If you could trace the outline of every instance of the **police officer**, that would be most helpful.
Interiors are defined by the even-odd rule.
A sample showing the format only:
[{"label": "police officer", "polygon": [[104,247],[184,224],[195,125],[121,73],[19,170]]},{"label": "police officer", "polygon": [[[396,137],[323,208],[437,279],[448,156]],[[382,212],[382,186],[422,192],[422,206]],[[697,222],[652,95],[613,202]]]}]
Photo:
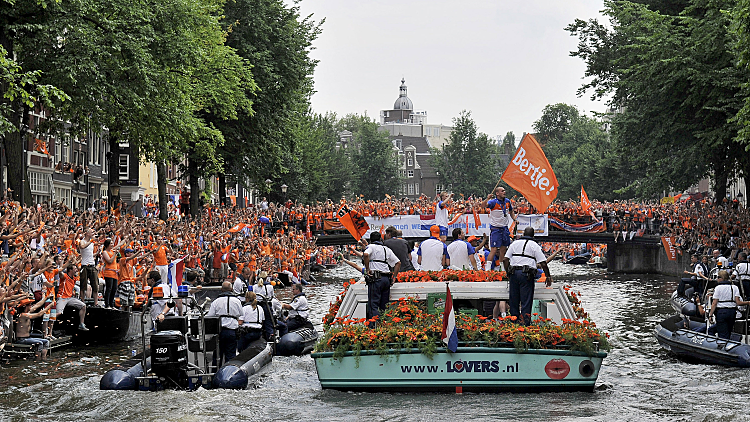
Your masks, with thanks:
[{"label": "police officer", "polygon": [[736,265],[731,278],[736,278],[740,284],[741,292],[744,298],[750,297],[750,263],[748,263],[748,257],[746,252],[740,252],[738,256],[740,262]]},{"label": "police officer", "polygon": [[705,281],[709,279],[706,277],[707,269],[699,260],[699,255],[695,254],[691,256],[691,262],[690,271],[685,269],[684,273],[690,275],[690,278],[681,278],[677,291],[678,295],[684,296],[684,294],[687,284],[693,287],[696,293],[702,296],[705,289]]},{"label": "police officer", "polygon": [[294,294],[291,304],[282,304],[282,308],[290,311],[286,322],[288,332],[304,326],[308,323],[307,319],[308,315],[308,302],[303,292],[301,284],[294,284],[292,288],[293,296]]},{"label": "police officer", "polygon": [[713,297],[711,309],[709,313],[709,321],[712,315],[716,315],[716,332],[719,338],[730,339],[731,335],[737,315],[737,310],[738,306],[748,305],[750,302],[741,300],[739,289],[729,281],[729,276],[726,270],[719,270],[717,280],[719,284],[715,287]]},{"label": "police officer", "polygon": [[[370,243],[363,254],[363,261],[368,289],[368,306],[367,319],[372,318],[379,315],[385,308],[388,302],[390,293],[390,287],[395,276],[399,271],[401,266],[401,262],[392,250],[382,244],[381,240],[381,236],[379,232],[372,232],[370,235]],[[374,327],[374,323],[371,323],[371,327]]]},{"label": "police officer", "polygon": [[[220,317],[221,329],[219,337],[219,349],[225,363],[235,357],[237,348],[237,340],[236,331],[238,327],[238,320],[242,318],[243,314],[242,304],[232,291],[233,287],[231,282],[223,281],[221,289],[221,293],[217,299],[211,303],[207,317]],[[214,353],[213,360],[213,365],[217,364],[216,353]]]},{"label": "police officer", "polygon": [[547,265],[546,258],[541,248],[534,240],[534,230],[531,226],[524,229],[524,236],[510,244],[503,262],[506,272],[509,276],[509,299],[511,316],[515,316],[517,320],[526,325],[531,324],[531,314],[535,285],[535,276],[537,272],[537,263],[541,266],[546,276],[546,285],[550,286],[553,282]]}]

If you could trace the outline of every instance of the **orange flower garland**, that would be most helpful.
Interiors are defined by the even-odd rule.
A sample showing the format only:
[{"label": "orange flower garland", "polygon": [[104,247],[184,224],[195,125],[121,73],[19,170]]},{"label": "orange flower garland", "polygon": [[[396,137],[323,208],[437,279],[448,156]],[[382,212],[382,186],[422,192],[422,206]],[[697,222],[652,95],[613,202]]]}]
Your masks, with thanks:
[{"label": "orange flower garland", "polygon": [[442,282],[449,281],[480,282],[489,282],[502,281],[507,274],[503,271],[456,270],[449,269],[445,269],[440,271],[411,271],[397,273],[396,282],[434,282],[438,281]]}]

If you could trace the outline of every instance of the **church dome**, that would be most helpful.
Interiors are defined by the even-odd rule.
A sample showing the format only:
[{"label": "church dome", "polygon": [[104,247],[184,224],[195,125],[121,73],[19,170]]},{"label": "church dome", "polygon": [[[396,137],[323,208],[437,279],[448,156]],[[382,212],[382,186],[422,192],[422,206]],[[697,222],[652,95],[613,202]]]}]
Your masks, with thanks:
[{"label": "church dome", "polygon": [[399,97],[394,104],[394,110],[413,110],[413,105],[412,101],[408,98],[407,93],[407,87],[405,84],[405,79],[402,78],[401,82],[400,91]]}]

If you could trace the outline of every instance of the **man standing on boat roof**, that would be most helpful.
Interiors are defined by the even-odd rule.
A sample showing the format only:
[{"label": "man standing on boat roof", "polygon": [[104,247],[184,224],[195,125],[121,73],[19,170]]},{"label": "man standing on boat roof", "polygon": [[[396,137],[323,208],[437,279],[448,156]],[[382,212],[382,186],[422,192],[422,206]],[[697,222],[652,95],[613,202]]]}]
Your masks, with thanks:
[{"label": "man standing on boat roof", "polygon": [[[211,303],[207,317],[220,317],[221,329],[219,336],[219,352],[222,356],[225,362],[227,362],[236,356],[237,344],[237,340],[236,331],[239,325],[238,320],[242,318],[243,314],[242,304],[232,291],[232,283],[228,281],[223,281],[221,289],[221,293],[218,298]],[[217,360],[215,352],[213,359],[213,364],[216,365]]]},{"label": "man standing on boat roof", "polygon": [[453,194],[447,194],[449,193],[444,191],[440,193],[440,201],[438,201],[435,210],[435,222],[440,230],[439,237],[441,241],[445,242],[447,237],[448,231],[449,215],[448,217],[449,208],[452,203],[452,198]]},{"label": "man standing on boat roof", "polygon": [[401,262],[392,250],[382,244],[381,240],[381,236],[379,232],[372,232],[370,235],[370,243],[363,254],[363,262],[366,276],[365,277],[368,288],[368,296],[367,319],[378,316],[385,308],[389,300],[390,292],[390,287],[401,266]]},{"label": "man standing on boat roof", "polygon": [[510,236],[509,227],[512,222],[516,220],[516,214],[509,199],[505,197],[505,187],[497,187],[493,194],[488,195],[487,199],[482,203],[482,207],[487,208],[489,213],[490,227],[490,253],[486,260],[485,266],[485,270],[489,271],[495,256],[503,257],[508,247],[511,243]]},{"label": "man standing on boat roof", "polygon": [[526,325],[531,324],[531,314],[535,285],[535,277],[537,273],[537,263],[541,266],[546,276],[546,285],[551,286],[552,280],[544,253],[539,245],[534,240],[534,228],[526,227],[523,237],[513,242],[507,250],[503,263],[506,271],[509,276],[509,300],[511,316],[515,316],[517,320]]}]

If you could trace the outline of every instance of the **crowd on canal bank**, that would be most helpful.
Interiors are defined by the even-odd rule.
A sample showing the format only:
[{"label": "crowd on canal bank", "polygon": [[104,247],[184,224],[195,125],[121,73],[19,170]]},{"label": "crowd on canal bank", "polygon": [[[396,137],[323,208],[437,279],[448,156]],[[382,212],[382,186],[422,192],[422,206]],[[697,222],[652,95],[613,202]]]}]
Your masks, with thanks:
[{"label": "crowd on canal bank", "polygon": [[[20,332],[9,332],[9,323],[0,324],[0,338],[37,343],[36,338],[51,340],[55,318],[68,304],[85,313],[85,298],[90,306],[121,308],[141,305],[148,295],[148,273],[156,270],[164,281],[168,278],[168,265],[178,260],[183,263],[186,279],[195,284],[241,280],[251,288],[262,272],[268,279],[281,273],[294,283],[306,283],[310,278],[310,266],[336,263],[339,248],[316,246],[316,234],[324,233],[326,220],[335,220],[337,209],[345,203],[365,216],[387,217],[394,215],[435,213],[436,207],[443,206],[451,217],[487,212],[487,199],[461,197],[440,201],[423,196],[417,200],[388,198],[384,201],[344,200],[302,205],[289,201],[277,204],[265,200],[246,208],[205,206],[200,219],[192,220],[177,207],[171,208],[167,221],[159,220],[154,212],[146,212],[144,218],[133,217],[131,209],[73,211],[61,204],[41,204],[23,207],[9,200],[0,202],[0,254],[0,314],[6,322],[10,319],[22,322]],[[623,230],[674,237],[679,248],[690,253],[707,254],[718,248],[720,254],[731,258],[750,247],[750,238],[744,229],[750,222],[748,210],[736,201],[714,201],[703,199],[664,204],[628,201],[602,202],[594,200],[586,210],[576,201],[555,201],[547,212],[574,224],[598,219],[606,221],[609,230]],[[522,198],[510,198],[508,202],[517,215],[536,211]],[[405,261],[402,268],[419,268],[416,246],[409,255],[410,266]],[[499,260],[487,265],[482,254],[472,266],[500,268]],[[466,239],[475,247],[488,241]],[[33,337],[30,331],[41,331],[41,336]],[[26,331],[27,320],[33,322]]]},{"label": "crowd on canal bank", "polygon": [[[206,207],[201,218],[195,220],[174,212],[165,222],[154,217],[136,218],[127,210],[90,210],[74,212],[61,204],[20,207],[18,203],[5,200],[0,206],[0,346],[7,340],[25,344],[39,345],[43,352],[54,338],[52,329],[58,316],[69,306],[80,311],[79,331],[89,330],[83,322],[87,306],[126,309],[142,306],[154,285],[169,279],[170,264],[180,263],[185,281],[193,285],[232,283],[236,294],[243,294],[262,279],[267,284],[283,279],[291,284],[304,284],[309,282],[311,267],[334,263],[339,248],[317,246],[309,228],[290,216],[302,207],[267,204],[246,208],[224,207]],[[278,208],[284,208],[281,221],[276,220]]]}]

